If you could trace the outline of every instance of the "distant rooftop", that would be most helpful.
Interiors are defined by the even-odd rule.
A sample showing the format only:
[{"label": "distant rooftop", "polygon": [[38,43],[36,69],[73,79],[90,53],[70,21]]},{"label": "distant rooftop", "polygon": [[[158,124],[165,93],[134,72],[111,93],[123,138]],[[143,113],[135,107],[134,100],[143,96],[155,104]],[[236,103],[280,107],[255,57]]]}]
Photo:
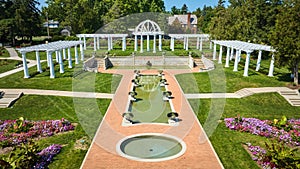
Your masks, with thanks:
[{"label": "distant rooftop", "polygon": [[[173,23],[176,19],[177,18],[181,24],[187,25],[188,23],[188,14],[184,15],[176,15],[169,17],[169,25],[172,25]],[[192,14],[191,13],[190,24],[195,25],[197,24],[197,16]]]}]

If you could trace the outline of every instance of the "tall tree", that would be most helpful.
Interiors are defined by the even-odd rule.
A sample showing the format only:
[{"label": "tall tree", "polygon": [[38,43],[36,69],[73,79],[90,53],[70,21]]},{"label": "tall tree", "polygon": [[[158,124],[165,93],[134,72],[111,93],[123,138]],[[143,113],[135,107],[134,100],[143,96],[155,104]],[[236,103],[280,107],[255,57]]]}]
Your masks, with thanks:
[{"label": "tall tree", "polygon": [[173,6],[171,9],[171,13],[172,15],[176,15],[180,14],[181,10],[180,12],[180,8],[179,10],[176,6]]},{"label": "tall tree", "polygon": [[188,12],[188,8],[186,4],[183,4],[182,8],[181,9],[181,14],[187,14]]},{"label": "tall tree", "polygon": [[300,35],[299,37],[300,31],[300,4],[299,0],[283,0],[284,3],[280,9],[280,13],[277,18],[276,23],[275,29],[272,31],[272,35],[270,37],[272,45],[276,50],[276,60],[279,65],[287,65],[291,68],[294,78],[294,83],[298,85],[299,80],[298,71],[300,59]]}]

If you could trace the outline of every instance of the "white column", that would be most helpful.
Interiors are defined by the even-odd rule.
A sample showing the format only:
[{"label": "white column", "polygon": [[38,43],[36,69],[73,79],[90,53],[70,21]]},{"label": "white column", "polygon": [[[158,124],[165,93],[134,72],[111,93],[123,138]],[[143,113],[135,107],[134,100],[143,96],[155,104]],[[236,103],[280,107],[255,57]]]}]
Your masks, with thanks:
[{"label": "white column", "polygon": [[189,44],[189,39],[190,38],[186,37],[186,49],[188,52]]},{"label": "white column", "polygon": [[109,36],[108,38],[108,51],[112,50],[111,49],[111,44],[110,40],[111,40]]},{"label": "white column", "polygon": [[84,53],[83,46],[84,45],[80,44],[80,48],[81,56],[81,61],[84,61]]},{"label": "white column", "polygon": [[123,37],[122,44],[122,51],[125,51],[126,49],[126,37]]},{"label": "white column", "polygon": [[84,43],[84,50],[86,50],[86,37],[85,36],[83,37]]},{"label": "white column", "polygon": [[141,38],[140,43],[140,53],[143,53],[143,35],[142,33],[140,40]]},{"label": "white column", "polygon": [[64,65],[61,53],[61,51],[59,51],[59,61],[60,69],[60,73],[64,73]]},{"label": "white column", "polygon": [[47,54],[49,58],[50,72],[50,78],[55,78],[55,74],[53,62],[52,57],[52,51],[47,51]]},{"label": "white column", "polygon": [[171,37],[170,46],[170,48],[173,52],[174,50],[174,37]]},{"label": "white column", "polygon": [[68,48],[68,61],[69,65],[68,68],[72,68],[72,58],[70,48]]},{"label": "white column", "polygon": [[75,53],[75,64],[79,64],[79,58],[78,53],[77,46],[74,47]]},{"label": "white column", "polygon": [[222,64],[222,58],[223,50],[223,46],[220,46],[220,50],[218,63],[221,64]]},{"label": "white column", "polygon": [[259,51],[259,53],[256,67],[256,71],[259,71],[261,63],[262,55],[262,51]]},{"label": "white column", "polygon": [[184,49],[186,49],[186,37],[184,37]]},{"label": "white column", "polygon": [[197,37],[197,40],[196,49],[199,49],[199,45],[200,37]]},{"label": "white column", "polygon": [[212,49],[212,41],[210,41],[210,49]]},{"label": "white column", "polygon": [[203,39],[201,38],[200,42],[200,46],[199,50],[202,51],[203,49]]},{"label": "white column", "polygon": [[97,51],[97,44],[96,37],[94,37],[94,51]]},{"label": "white column", "polygon": [[97,37],[97,49],[100,50],[100,37]]},{"label": "white column", "polygon": [[153,48],[153,53],[156,53],[156,35],[154,35]]},{"label": "white column", "polygon": [[250,54],[252,53],[248,52],[247,53],[246,60],[244,70],[244,75],[242,76],[248,76],[248,72],[250,61]]},{"label": "white column", "polygon": [[173,38],[172,45],[172,51],[176,50],[175,49],[175,38]]},{"label": "white column", "polygon": [[231,51],[230,60],[232,60],[234,55],[234,48],[232,46]]},{"label": "white column", "polygon": [[147,50],[149,53],[150,49],[150,37],[148,33],[147,38]]},{"label": "white column", "polygon": [[233,71],[238,71],[238,59],[239,55],[238,57],[239,53],[238,49],[236,49],[236,53],[235,60],[234,67]]},{"label": "white column", "polygon": [[229,67],[230,55],[230,49],[231,48],[227,47],[226,61],[225,67]]},{"label": "white column", "polygon": [[242,61],[241,60],[241,56],[242,50],[239,50],[239,56],[238,54],[239,58],[238,56],[238,62]]},{"label": "white column", "polygon": [[274,54],[272,54],[272,58],[270,64],[269,72],[268,76],[271,77],[273,77],[274,67],[275,57],[274,59]]},{"label": "white column", "polygon": [[214,43],[214,47],[213,56],[213,60],[216,60],[216,50],[217,46],[216,48],[216,43]]},{"label": "white column", "polygon": [[29,78],[30,77],[29,74],[27,62],[26,57],[26,53],[24,52],[22,52],[22,56],[23,66],[24,74],[24,78]]},{"label": "white column", "polygon": [[162,51],[162,35],[159,35],[159,51]]},{"label": "white column", "polygon": [[135,35],[134,49],[134,51],[137,51],[138,47],[138,45],[137,42],[138,44],[137,39],[137,35]]},{"label": "white column", "polygon": [[65,61],[66,57],[66,51],[64,47],[63,52],[63,58]]},{"label": "white column", "polygon": [[39,51],[36,51],[36,55],[37,67],[37,71],[40,73],[42,73],[42,69],[40,59]]},{"label": "white column", "polygon": [[58,55],[58,51],[55,51],[56,61],[58,64],[59,60]]},{"label": "white column", "polygon": [[110,44],[111,47],[111,51],[113,48],[113,37],[109,37],[112,39],[110,39],[111,45]]},{"label": "white column", "polygon": [[50,67],[50,59],[48,53],[46,53],[47,57],[46,55],[47,59],[47,67]]}]

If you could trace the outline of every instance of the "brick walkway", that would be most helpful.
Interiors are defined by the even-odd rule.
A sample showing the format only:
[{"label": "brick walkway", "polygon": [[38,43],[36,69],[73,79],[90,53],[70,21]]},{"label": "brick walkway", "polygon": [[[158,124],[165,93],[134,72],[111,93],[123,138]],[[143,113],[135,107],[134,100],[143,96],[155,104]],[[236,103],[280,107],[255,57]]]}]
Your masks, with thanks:
[{"label": "brick walkway", "polygon": [[[168,88],[172,92],[174,97],[173,102],[176,112],[180,113],[180,119],[182,119],[179,126],[173,126],[144,124],[126,127],[122,127],[122,113],[126,112],[128,97],[128,92],[130,88],[131,82],[134,75],[132,70],[120,70],[113,72],[123,75],[120,85],[97,132],[93,142],[88,152],[82,165],[82,168],[86,169],[103,168],[178,168],[213,168],[215,169],[223,167],[215,153],[201,126],[188,103],[172,73],[184,73],[182,72],[175,72],[171,71],[164,72],[167,80],[169,84]],[[187,147],[185,154],[178,158],[172,160],[161,162],[151,162],[147,163],[134,161],[124,158],[117,154],[116,149],[116,144],[123,138],[135,134],[140,134],[142,133],[162,133],[172,135],[181,138],[186,143]],[[142,74],[152,74],[157,72],[149,71],[141,71]]]}]

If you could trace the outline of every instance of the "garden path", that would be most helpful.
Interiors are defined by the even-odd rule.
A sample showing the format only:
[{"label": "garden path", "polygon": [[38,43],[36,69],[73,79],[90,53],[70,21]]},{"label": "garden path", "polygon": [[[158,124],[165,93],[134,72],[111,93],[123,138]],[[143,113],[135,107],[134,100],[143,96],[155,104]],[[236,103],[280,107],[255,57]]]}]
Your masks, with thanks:
[{"label": "garden path", "polygon": [[113,98],[113,94],[105,93],[84,92],[82,92],[66,91],[48,90],[30,89],[1,89],[0,87],[0,91],[4,91],[5,93],[18,92],[23,92],[23,94],[28,95],[41,95],[58,96],[72,97],[89,98],[98,98],[111,99]]},{"label": "garden path", "polygon": [[[172,101],[176,112],[180,114],[179,118],[183,120],[177,126],[145,124],[140,124],[132,126],[122,126],[122,114],[127,111],[128,97],[128,91],[130,90],[131,82],[134,76],[133,70],[118,70],[117,73],[123,75],[122,79],[113,99],[101,123],[91,146],[82,164],[82,169],[103,168],[181,168],[223,168],[223,167],[210,142],[202,128],[202,127],[185,97],[174,76],[175,75],[168,71],[163,72],[169,84],[168,86],[168,90],[172,91],[174,98]],[[149,163],[134,161],[121,157],[116,151],[116,146],[119,141],[125,137],[135,134],[140,134],[142,133],[163,133],[181,138],[187,144],[187,150],[182,156],[168,161]],[[145,70],[140,72],[143,74],[156,74],[158,71],[150,70]]]}]

